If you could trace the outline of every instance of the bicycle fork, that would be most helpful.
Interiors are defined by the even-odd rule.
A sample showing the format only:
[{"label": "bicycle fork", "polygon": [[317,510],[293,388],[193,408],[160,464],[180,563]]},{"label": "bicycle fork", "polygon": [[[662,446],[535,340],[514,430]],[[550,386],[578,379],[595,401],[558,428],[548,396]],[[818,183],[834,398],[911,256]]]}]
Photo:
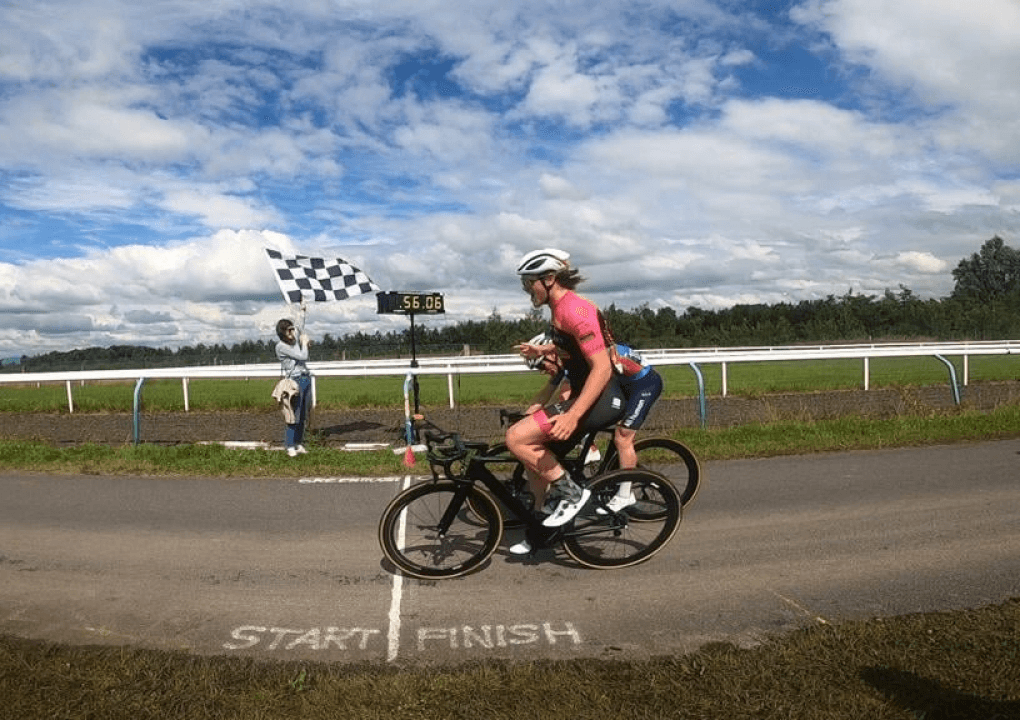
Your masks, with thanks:
[{"label": "bicycle fork", "polygon": [[457,486],[455,490],[454,495],[446,509],[436,529],[439,537],[445,537],[449,529],[464,505],[468,494],[472,486],[471,482],[457,482]]}]

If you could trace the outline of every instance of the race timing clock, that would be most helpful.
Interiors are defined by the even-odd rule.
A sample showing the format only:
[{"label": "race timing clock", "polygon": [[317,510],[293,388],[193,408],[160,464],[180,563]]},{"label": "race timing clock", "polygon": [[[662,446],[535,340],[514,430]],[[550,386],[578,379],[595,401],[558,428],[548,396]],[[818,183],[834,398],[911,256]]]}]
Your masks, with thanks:
[{"label": "race timing clock", "polygon": [[423,293],[390,291],[377,293],[377,314],[438,314],[445,313],[445,307],[443,295],[439,293]]}]

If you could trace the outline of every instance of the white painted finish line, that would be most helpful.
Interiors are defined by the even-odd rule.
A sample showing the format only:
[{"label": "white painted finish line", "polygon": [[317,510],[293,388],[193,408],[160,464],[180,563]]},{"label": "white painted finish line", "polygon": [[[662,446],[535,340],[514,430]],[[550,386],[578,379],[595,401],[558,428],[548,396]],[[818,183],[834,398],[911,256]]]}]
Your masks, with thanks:
[{"label": "white painted finish line", "polygon": [[[399,569],[393,574],[393,580],[390,609],[388,618],[389,622],[387,656],[387,662],[394,662],[399,656],[401,623],[401,606],[403,583],[403,576]],[[403,550],[406,537],[406,517],[407,513],[406,508],[401,514],[397,541],[398,549]],[[411,485],[412,477],[406,476],[401,491],[405,490]]]},{"label": "white painted finish line", "polygon": [[[398,569],[393,575],[393,579],[388,617],[389,627],[387,635],[387,661],[392,662],[396,660],[399,654],[401,625],[401,606],[403,586],[403,576]],[[401,492],[406,490],[416,479],[413,475],[401,476],[365,477],[358,476],[348,477],[307,477],[298,479],[300,484],[342,484],[389,483],[402,482]],[[406,511],[401,514],[398,541],[398,546],[402,548],[405,540]]]}]

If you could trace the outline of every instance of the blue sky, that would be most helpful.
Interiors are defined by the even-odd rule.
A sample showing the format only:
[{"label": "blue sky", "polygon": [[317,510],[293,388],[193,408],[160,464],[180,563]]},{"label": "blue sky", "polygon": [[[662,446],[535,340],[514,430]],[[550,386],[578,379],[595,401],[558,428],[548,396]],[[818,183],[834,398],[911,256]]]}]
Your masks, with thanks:
[{"label": "blue sky", "polygon": [[[276,319],[288,314],[262,249],[343,258],[362,268],[385,290],[443,291],[451,321],[524,315],[530,307],[512,273],[516,258],[533,247],[566,248],[589,281],[580,289],[601,305],[714,308],[909,288],[923,297],[944,297],[952,288],[951,270],[996,233],[1018,247],[1020,192],[1020,6],[1013,0],[788,1],[682,0],[633,2],[392,0],[208,0],[34,0],[30,3],[0,2],[0,357],[109,344],[188,345],[271,338]],[[374,297],[310,307],[307,326],[313,336],[406,327],[406,320],[376,315]]]}]

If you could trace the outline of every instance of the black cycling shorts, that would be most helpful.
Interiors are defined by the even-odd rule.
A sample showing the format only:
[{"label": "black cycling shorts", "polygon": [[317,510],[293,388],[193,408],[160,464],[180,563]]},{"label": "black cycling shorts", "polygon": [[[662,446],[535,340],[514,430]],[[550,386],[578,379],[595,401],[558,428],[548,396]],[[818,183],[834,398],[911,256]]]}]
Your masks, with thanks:
[{"label": "black cycling shorts", "polygon": [[[611,427],[617,424],[624,416],[627,404],[627,399],[619,382],[619,378],[614,374],[598,399],[581,420],[576,431],[570,439],[564,443],[575,444],[582,436],[591,431]],[[564,401],[545,408],[535,413],[535,419],[543,429],[547,430],[547,419],[566,412],[572,405],[577,396],[572,393],[571,397]],[[544,413],[545,417],[540,416]]]}]

